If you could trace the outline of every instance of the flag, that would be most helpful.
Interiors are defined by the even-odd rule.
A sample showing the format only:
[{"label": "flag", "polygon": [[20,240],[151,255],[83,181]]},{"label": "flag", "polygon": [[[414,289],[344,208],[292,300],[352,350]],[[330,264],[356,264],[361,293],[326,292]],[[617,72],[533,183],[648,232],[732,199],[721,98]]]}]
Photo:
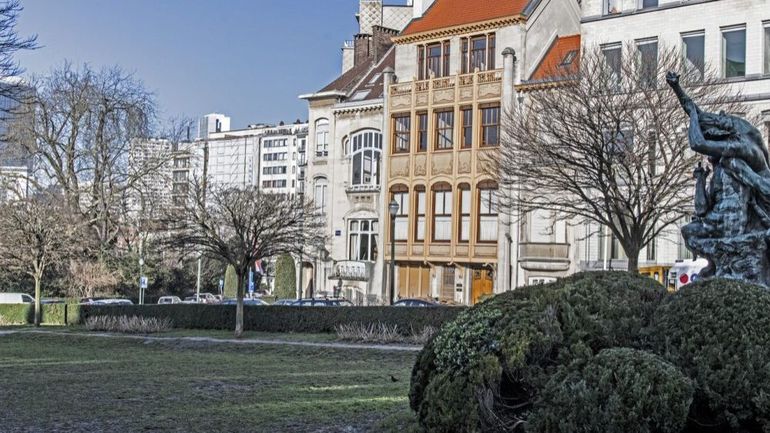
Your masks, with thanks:
[{"label": "flag", "polygon": [[255,261],[255,270],[258,274],[263,275],[265,274],[264,269],[262,264],[262,260],[261,259]]}]

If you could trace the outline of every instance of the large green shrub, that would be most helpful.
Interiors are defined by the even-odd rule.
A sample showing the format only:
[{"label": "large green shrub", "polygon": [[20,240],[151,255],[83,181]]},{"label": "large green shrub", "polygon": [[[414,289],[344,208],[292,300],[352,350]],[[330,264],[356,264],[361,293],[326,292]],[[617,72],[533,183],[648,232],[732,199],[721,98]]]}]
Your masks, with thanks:
[{"label": "large green shrub", "polygon": [[560,365],[566,365],[574,360],[589,358],[603,349],[615,347],[643,347],[647,344],[646,329],[656,308],[666,292],[661,285],[649,278],[623,272],[597,272],[578,274],[547,285],[528,287],[498,295],[471,308],[443,328],[432,343],[424,348],[413,371],[410,404],[417,413],[422,426],[427,432],[476,431],[505,431],[527,417],[541,391]]},{"label": "large green shrub", "polygon": [[[7,325],[15,325],[30,324],[34,323],[34,304],[0,304],[0,326]],[[67,312],[69,307],[75,309],[78,307],[62,304],[43,304],[41,307],[41,323],[47,325],[63,325],[67,324]]]},{"label": "large green shrub", "polygon": [[715,279],[688,285],[662,303],[654,317],[655,350],[667,360],[681,368],[695,383],[695,402],[690,415],[693,420],[692,431],[699,431],[697,425],[711,425],[714,429],[702,431],[737,432],[770,432],[770,292],[762,287],[729,280]]},{"label": "large green shrub", "polygon": [[225,273],[223,289],[224,297],[229,298],[235,298],[237,295],[237,287],[238,279],[237,274],[235,269],[233,265],[228,265]]},{"label": "large green shrub", "polygon": [[596,357],[574,363],[559,370],[547,384],[528,422],[527,431],[545,433],[680,433],[685,426],[693,392],[691,382],[677,368],[651,353],[627,348],[604,349]]},{"label": "large green shrub", "polygon": [[[457,307],[416,308],[372,307],[322,307],[264,306],[244,306],[244,330],[271,332],[314,332],[318,333],[335,332],[335,327],[342,324],[367,324],[380,323],[390,326],[396,325],[406,333],[418,333],[428,326],[439,328],[445,323],[455,318],[465,308]],[[227,330],[234,329],[235,319],[235,305],[179,304],[170,305],[129,305],[124,306],[110,305],[85,305],[80,308],[80,322],[84,323],[91,316],[127,316],[152,317],[171,320],[176,328],[197,329],[214,329]]]},{"label": "large green shrub", "polygon": [[292,299],[296,298],[296,272],[294,260],[291,256],[286,255],[278,258],[275,267],[275,296],[279,299]]}]

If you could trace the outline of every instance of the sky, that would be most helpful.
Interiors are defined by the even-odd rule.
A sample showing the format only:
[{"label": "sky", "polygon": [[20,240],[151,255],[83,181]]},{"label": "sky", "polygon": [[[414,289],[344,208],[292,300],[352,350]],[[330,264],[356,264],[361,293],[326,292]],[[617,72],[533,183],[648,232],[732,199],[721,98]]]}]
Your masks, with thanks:
[{"label": "sky", "polygon": [[185,116],[195,118],[207,113],[216,112],[230,115],[233,130],[254,123],[273,123],[307,119],[307,103],[297,96],[319,90],[340,73],[342,42],[351,39],[357,28],[355,16],[359,6],[356,0],[23,0],[24,9],[19,19],[18,31],[22,35],[37,34],[41,48],[18,55],[19,61],[29,74],[44,74],[68,61],[77,64],[87,63],[95,68],[117,65],[134,74],[156,96],[162,117]]}]

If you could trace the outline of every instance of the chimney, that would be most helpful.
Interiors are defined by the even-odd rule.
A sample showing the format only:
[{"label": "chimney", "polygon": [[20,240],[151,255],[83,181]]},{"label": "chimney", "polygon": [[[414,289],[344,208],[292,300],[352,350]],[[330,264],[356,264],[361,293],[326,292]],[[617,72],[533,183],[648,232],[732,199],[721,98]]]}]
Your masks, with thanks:
[{"label": "chimney", "polygon": [[354,43],[354,66],[357,66],[364,62],[368,60],[371,55],[371,48],[372,36],[368,34],[359,34],[355,36]]},{"label": "chimney", "polygon": [[392,46],[393,43],[391,38],[399,32],[379,26],[374,26],[373,28],[372,45],[373,55],[375,62],[379,61]]}]

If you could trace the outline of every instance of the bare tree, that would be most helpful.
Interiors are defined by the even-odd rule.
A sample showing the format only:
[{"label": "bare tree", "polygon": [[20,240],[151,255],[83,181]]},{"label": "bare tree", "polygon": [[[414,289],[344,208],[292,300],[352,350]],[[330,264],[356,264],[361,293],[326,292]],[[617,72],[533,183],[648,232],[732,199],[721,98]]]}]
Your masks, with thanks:
[{"label": "bare tree", "polygon": [[60,198],[41,194],[20,200],[10,201],[0,206],[0,266],[28,274],[35,280],[35,309],[34,322],[36,326],[40,326],[41,314],[40,306],[42,278],[46,270],[69,257],[70,250],[76,241],[75,235],[79,226],[77,222],[70,218],[66,208],[60,205]]},{"label": "bare tree", "polygon": [[685,131],[687,120],[675,96],[665,83],[666,71],[684,71],[682,79],[695,99],[730,110],[728,88],[711,78],[710,71],[683,65],[681,52],[664,47],[653,54],[629,45],[612,54],[598,49],[587,49],[581,54],[579,66],[573,68],[553,67],[551,82],[526,94],[526,102],[507,115],[503,125],[503,144],[498,159],[489,166],[498,175],[504,202],[512,215],[520,216],[537,209],[549,211],[559,218],[575,222],[594,222],[607,227],[619,242],[628,258],[628,270],[637,271],[639,252],[661,232],[679,220],[692,206],[693,169],[699,158],[689,149]]},{"label": "bare tree", "polygon": [[322,229],[323,222],[316,208],[299,197],[277,194],[264,193],[255,186],[240,188],[221,186],[206,186],[206,182],[194,181],[191,186],[191,194],[181,213],[171,214],[169,224],[172,229],[169,244],[178,249],[194,249],[235,268],[238,279],[235,336],[240,337],[243,332],[243,310],[244,282],[250,268],[258,260],[285,254],[296,254],[305,245],[323,245]]},{"label": "bare tree", "polygon": [[117,240],[122,215],[120,204],[128,190],[134,187],[144,175],[156,171],[165,161],[161,158],[147,158],[142,166],[129,166],[128,161],[128,148],[135,139],[149,137],[155,117],[155,104],[153,96],[136,78],[116,67],[96,71],[86,65],[78,69],[67,64],[35,82],[36,92],[32,106],[34,121],[29,123],[29,133],[34,139],[29,142],[27,151],[35,158],[35,174],[41,183],[54,184],[60,189],[68,207],[88,223],[91,233],[97,240],[99,258],[103,257]]}]

